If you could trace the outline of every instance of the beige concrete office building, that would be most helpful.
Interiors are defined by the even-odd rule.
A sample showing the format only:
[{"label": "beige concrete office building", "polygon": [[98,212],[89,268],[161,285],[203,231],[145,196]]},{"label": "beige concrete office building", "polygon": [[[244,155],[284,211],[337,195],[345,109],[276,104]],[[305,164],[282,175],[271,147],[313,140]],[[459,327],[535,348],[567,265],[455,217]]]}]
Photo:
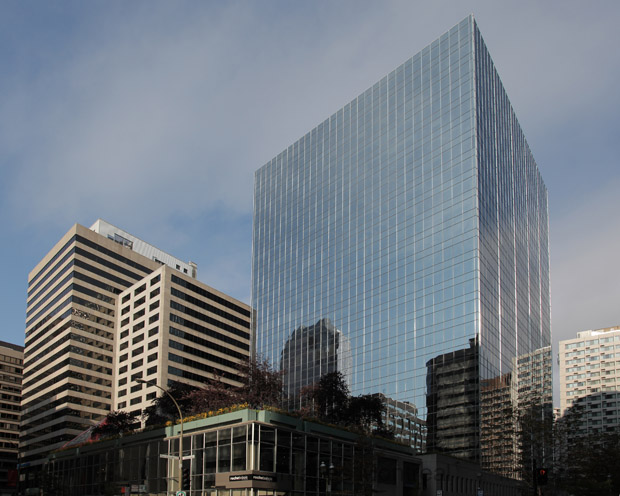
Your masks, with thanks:
[{"label": "beige concrete office building", "polygon": [[[98,220],[90,229],[76,223],[31,272],[28,278],[28,290],[20,448],[20,477],[27,487],[36,487],[36,481],[28,482],[29,477],[36,478],[36,466],[44,463],[47,452],[60,447],[127,400],[126,410],[137,409],[139,396],[141,405],[154,394],[149,390],[144,397],[131,390],[131,376],[140,373],[147,379],[176,380],[193,383],[208,375],[203,369],[206,362],[198,357],[189,363],[190,351],[173,353],[186,361],[174,367],[186,375],[171,374],[167,363],[170,356],[168,339],[158,333],[165,323],[168,336],[173,304],[192,310],[189,315],[174,311],[189,324],[178,328],[192,327],[194,338],[181,338],[174,340],[189,348],[204,349],[196,339],[211,340],[207,330],[218,329],[218,319],[205,322],[217,309],[227,308],[221,303],[206,311],[196,302],[179,302],[180,297],[171,295],[178,286],[195,286],[207,290],[196,279],[196,265],[178,259],[102,220]],[[213,292],[224,301],[231,300],[245,309],[245,342],[249,344],[249,308],[218,292]],[[118,400],[114,385],[127,380],[126,399]],[[187,295],[199,301],[199,296],[185,290]],[[121,361],[126,346],[128,359]],[[175,278],[183,283],[172,284]],[[154,366],[157,374],[149,373]],[[151,282],[159,276],[159,283]],[[138,291],[143,286],[144,294]]]},{"label": "beige concrete office building", "polygon": [[118,295],[120,311],[117,317],[118,338],[115,345],[114,364],[115,373],[113,400],[114,409],[138,413],[149,405],[160,392],[155,386],[137,383],[137,378],[164,386],[176,381],[199,386],[209,379],[216,377],[229,384],[239,385],[238,362],[248,360],[250,349],[250,307],[190,277],[165,265]]},{"label": "beige concrete office building", "polygon": [[560,414],[564,416],[571,407],[579,405],[583,408],[578,429],[582,433],[601,433],[615,430],[620,427],[620,325],[596,330],[589,330],[577,333],[577,338],[560,341],[558,357],[560,381]]},{"label": "beige concrete office building", "polygon": [[24,349],[22,346],[0,341],[0,494],[14,494],[16,490],[17,475],[16,471],[18,455],[19,421],[19,414],[22,383],[22,377]]}]

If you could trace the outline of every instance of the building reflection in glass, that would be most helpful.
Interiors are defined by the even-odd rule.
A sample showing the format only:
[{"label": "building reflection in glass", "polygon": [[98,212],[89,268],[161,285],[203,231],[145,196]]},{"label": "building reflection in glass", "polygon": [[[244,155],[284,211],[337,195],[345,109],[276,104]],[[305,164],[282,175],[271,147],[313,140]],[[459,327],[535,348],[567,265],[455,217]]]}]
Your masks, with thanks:
[{"label": "building reflection in glass", "polygon": [[481,382],[481,465],[487,469],[508,477],[515,478],[518,464],[517,413],[517,390],[516,383],[513,379],[514,374],[510,372]]},{"label": "building reflection in glass", "polygon": [[473,338],[468,348],[440,355],[427,362],[427,440],[426,444],[428,452],[441,452],[472,460],[479,460],[479,347]]},{"label": "building reflection in glass", "polygon": [[550,345],[527,354],[520,355],[513,360],[513,367],[517,375],[516,385],[517,395],[517,439],[519,440],[517,461],[518,471],[516,478],[528,478],[531,474],[531,469],[536,461],[537,466],[550,466],[552,462],[552,439],[553,417],[552,384],[552,353]]},{"label": "building reflection in glass", "polygon": [[322,375],[337,371],[342,372],[348,385],[351,383],[352,356],[350,343],[343,333],[334,326],[330,319],[324,318],[310,326],[299,326],[290,336],[283,348],[280,363],[280,367],[283,372],[284,393],[291,407],[295,406],[296,402],[300,401],[299,394],[303,387],[317,382]]},{"label": "building reflection in glass", "polygon": [[469,347],[440,355],[427,362],[427,448],[429,452],[442,452],[481,463],[482,468],[507,477],[521,479],[526,477],[534,459],[543,464],[551,453],[552,393],[552,366],[550,345],[512,359],[512,371],[485,379],[480,377],[481,359],[478,344],[472,339]]},{"label": "building reflection in glass", "polygon": [[413,403],[400,401],[387,397],[381,393],[375,393],[373,396],[379,397],[385,407],[383,414],[383,421],[386,429],[392,432],[396,441],[409,445],[421,453],[426,452],[426,421],[420,418],[418,413],[418,409]]}]

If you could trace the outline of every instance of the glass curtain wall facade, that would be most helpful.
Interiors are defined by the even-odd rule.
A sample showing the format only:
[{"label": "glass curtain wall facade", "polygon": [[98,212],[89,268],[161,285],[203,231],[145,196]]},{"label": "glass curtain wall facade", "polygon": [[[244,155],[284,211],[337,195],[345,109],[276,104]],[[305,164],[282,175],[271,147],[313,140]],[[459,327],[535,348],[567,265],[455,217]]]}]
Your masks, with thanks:
[{"label": "glass curtain wall facade", "polygon": [[[468,17],[298,140],[256,172],[253,244],[253,307],[256,313],[256,351],[286,371],[285,389],[293,406],[300,401],[293,395],[310,380],[303,370],[314,370],[325,361],[315,351],[334,349],[336,342],[311,347],[295,346],[295,330],[328,319],[350,345],[350,370],[345,371],[352,394],[382,394],[389,399],[414,405],[422,419],[437,419],[438,410],[452,407],[456,417],[464,407],[434,388],[440,374],[452,384],[462,381],[474,403],[467,411],[468,429],[428,426],[429,450],[452,452],[449,446],[459,446],[463,457],[480,460],[480,383],[512,372],[513,358],[550,344],[547,190],[472,16]],[[316,332],[315,340],[335,339],[335,334]],[[284,348],[308,349],[308,353],[283,353]],[[471,438],[457,440],[464,431]]]}]

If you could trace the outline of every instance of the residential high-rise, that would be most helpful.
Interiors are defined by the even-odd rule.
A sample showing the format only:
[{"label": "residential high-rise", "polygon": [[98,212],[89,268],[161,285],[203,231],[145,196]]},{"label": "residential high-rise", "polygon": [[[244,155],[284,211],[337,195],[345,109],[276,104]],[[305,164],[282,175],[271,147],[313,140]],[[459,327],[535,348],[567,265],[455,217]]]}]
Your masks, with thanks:
[{"label": "residential high-rise", "polygon": [[156,388],[135,383],[138,378],[153,380],[165,388],[174,380],[198,385],[209,377],[222,376],[228,381],[234,381],[233,363],[249,358],[250,328],[250,307],[196,281],[196,264],[183,262],[101,219],[90,228],[75,224],[29,275],[20,443],[20,468],[25,487],[37,487],[38,465],[44,464],[47,453],[63,445],[115,409],[134,411],[146,405],[157,392]]},{"label": "residential high-rise", "polygon": [[584,434],[603,433],[620,429],[620,326],[578,332],[576,338],[560,341],[558,355],[560,383],[560,414],[564,415],[571,410],[578,413],[578,420],[573,426],[574,434]]},{"label": "residential high-rise", "polygon": [[[353,394],[379,394],[414,406],[427,425],[428,446],[480,461],[481,385],[514,371],[514,359],[551,344],[550,322],[547,190],[473,17],[469,16],[275,157],[255,173],[252,306],[256,314],[256,351],[277,364],[284,355],[289,391],[295,391],[305,384],[304,363],[330,363],[321,356],[303,356],[303,351],[332,350],[336,337],[316,331],[314,339],[329,342],[309,348],[294,342],[296,330],[326,319],[350,342],[351,362],[349,385]],[[429,372],[449,381],[474,403],[466,416],[451,417],[466,438],[456,439],[446,418],[439,432],[433,429],[441,408]],[[303,350],[301,354],[282,354],[285,347]]]},{"label": "residential high-rise", "polygon": [[[607,457],[605,447],[615,446],[617,441],[615,437],[620,431],[620,325],[606,328],[578,332],[576,338],[560,341],[558,348],[558,360],[560,381],[560,408],[555,412],[554,461],[554,474],[560,480],[573,481],[588,474],[584,480],[591,480],[593,476],[584,468],[588,461],[594,457]],[[602,463],[602,458],[595,458]]]},{"label": "residential high-rise", "polygon": [[24,346],[22,346],[0,341],[0,495],[17,494],[17,472],[20,404],[22,385]]}]

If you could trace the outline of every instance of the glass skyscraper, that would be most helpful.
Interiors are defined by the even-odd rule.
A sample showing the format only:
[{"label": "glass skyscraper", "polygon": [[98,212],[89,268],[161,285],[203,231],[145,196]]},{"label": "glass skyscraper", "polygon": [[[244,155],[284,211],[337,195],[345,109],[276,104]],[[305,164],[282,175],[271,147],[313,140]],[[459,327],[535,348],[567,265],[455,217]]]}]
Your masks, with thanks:
[{"label": "glass skyscraper", "polygon": [[[252,304],[255,310],[256,351],[285,372],[286,390],[292,395],[315,378],[321,364],[343,363],[352,394],[381,394],[390,399],[414,405],[427,429],[428,450],[442,451],[477,460],[481,460],[481,386],[512,373],[514,358],[550,345],[549,264],[547,190],[473,17],[469,16],[283,151],[255,173]],[[322,356],[347,342],[347,360]],[[328,322],[337,332],[325,332],[317,322]]]}]

